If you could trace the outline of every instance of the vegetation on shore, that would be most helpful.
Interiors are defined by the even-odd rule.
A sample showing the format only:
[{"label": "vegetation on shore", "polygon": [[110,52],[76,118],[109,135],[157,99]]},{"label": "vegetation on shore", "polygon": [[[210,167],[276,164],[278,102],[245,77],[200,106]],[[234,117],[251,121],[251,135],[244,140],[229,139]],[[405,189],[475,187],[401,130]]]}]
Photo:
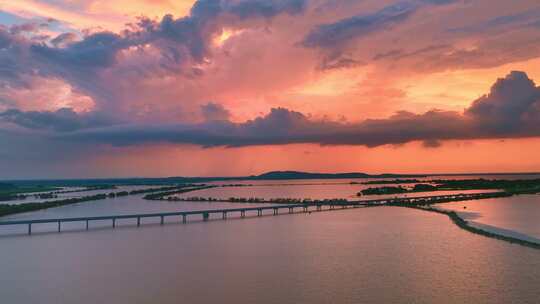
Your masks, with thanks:
[{"label": "vegetation on shore", "polygon": [[447,203],[451,202],[472,200],[485,199],[496,198],[509,197],[515,194],[504,191],[499,191],[497,192],[478,193],[464,194],[460,194],[441,196],[416,197],[410,198],[405,197],[388,199],[387,205],[394,206],[426,206],[436,204]]},{"label": "vegetation on shore", "polygon": [[18,204],[0,204],[0,217],[13,214],[22,213],[40,210],[68,205],[85,202],[94,201],[110,198],[132,195],[150,193],[168,191],[191,191],[196,189],[191,188],[187,189],[182,189],[193,185],[186,185],[168,186],[164,187],[143,189],[128,191],[113,192],[73,198],[69,198],[42,202],[33,202]]},{"label": "vegetation on shore", "polygon": [[392,180],[378,180],[362,182],[360,184],[366,185],[370,185],[375,184],[375,185],[380,184],[408,184],[415,183],[419,183],[423,182],[417,179],[394,179]]},{"label": "vegetation on shore", "polygon": [[[536,193],[540,192],[540,179],[524,180],[498,180],[476,179],[470,179],[466,180],[435,180],[427,181],[424,183],[417,184],[412,187],[396,186],[391,186],[375,187],[362,190],[357,195],[372,195],[395,194],[438,191],[467,190],[503,190],[507,192],[518,194]],[[386,182],[390,183],[391,181]]]},{"label": "vegetation on shore", "polygon": [[56,207],[84,202],[88,201],[92,201],[99,200],[107,198],[107,194],[99,194],[95,195],[76,198],[71,198],[59,200],[40,202],[39,203],[35,202],[19,204],[0,204],[0,217],[14,214],[34,211]]},{"label": "vegetation on shore", "polygon": [[271,198],[273,199],[255,198],[254,197],[248,198],[234,197],[226,198],[198,197],[186,197],[186,198],[171,196],[162,198],[162,200],[173,201],[201,202],[216,202],[239,203],[250,203],[273,204],[320,204],[318,203],[327,204],[344,204],[348,202],[346,199],[321,199],[323,200],[304,198],[305,199],[293,198]]},{"label": "vegetation on shore", "polygon": [[46,186],[38,186],[20,187],[16,185],[8,183],[0,183],[0,201],[6,201],[24,198],[27,196],[27,193],[31,193],[51,191],[59,190],[61,188]]},{"label": "vegetation on shore", "polygon": [[[203,185],[205,184],[199,185],[194,184],[190,185],[187,185],[181,189],[172,189],[146,195],[143,198],[147,200],[163,200],[163,198],[168,196],[194,191],[200,190],[217,187],[218,186],[212,185]],[[191,188],[186,188],[186,187],[190,187]]]},{"label": "vegetation on shore", "polygon": [[407,198],[401,198],[395,199],[386,205],[410,208],[447,215],[451,219],[454,224],[463,229],[472,233],[492,238],[509,242],[536,249],[540,249],[540,244],[526,240],[521,239],[514,237],[502,235],[481,229],[470,225],[467,221],[463,219],[454,211],[446,210],[432,207],[432,205],[436,204],[470,200],[506,197],[515,195],[518,193],[505,191],[499,191],[501,192],[480,193],[459,197],[461,196],[456,196],[445,198],[427,198],[415,199],[413,204]]},{"label": "vegetation on shore", "polygon": [[540,249],[540,244],[526,240],[510,236],[503,235],[484,230],[470,225],[467,221],[463,219],[454,211],[443,210],[429,206],[406,205],[402,205],[402,207],[405,207],[447,215],[452,221],[455,224],[462,229],[472,233],[495,239],[536,249]]},{"label": "vegetation on shore", "polygon": [[[428,205],[448,202],[469,200],[506,197],[514,195],[515,194],[503,191],[483,193],[447,195],[443,196],[436,196],[409,198],[405,197],[399,198],[395,198],[368,200],[364,200],[352,202],[344,198],[322,199],[300,198],[272,198],[268,199],[253,197],[235,197],[223,198],[196,196],[186,197],[173,196],[175,194],[183,193],[188,191],[172,191],[153,194],[145,197],[147,199],[187,202],[218,202],[235,203],[288,204],[335,204],[337,205],[351,203],[359,203],[372,204],[378,206],[382,200],[388,205],[410,204],[411,200],[414,200],[414,204],[419,205]],[[191,191],[216,187],[218,186],[206,186],[196,189],[188,189]]]},{"label": "vegetation on shore", "polygon": [[50,199],[57,198],[59,193],[60,194],[100,190],[110,189],[114,189],[117,187],[113,185],[97,185],[89,186],[83,189],[67,190],[63,190],[59,187],[47,186],[39,185],[28,187],[20,187],[12,184],[0,183],[0,201],[4,201],[21,200],[31,197],[35,199]]},{"label": "vegetation on shore", "polygon": [[360,191],[357,195],[380,195],[399,194],[406,193],[425,192],[436,191],[441,190],[436,186],[428,184],[417,184],[412,187],[407,188],[402,186],[391,187],[391,186],[378,187],[368,188]]}]

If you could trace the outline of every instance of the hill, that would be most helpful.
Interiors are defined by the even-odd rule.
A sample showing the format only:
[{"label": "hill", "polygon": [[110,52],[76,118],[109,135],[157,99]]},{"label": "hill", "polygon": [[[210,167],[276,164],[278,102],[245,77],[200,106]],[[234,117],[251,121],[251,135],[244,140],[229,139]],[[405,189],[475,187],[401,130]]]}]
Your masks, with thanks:
[{"label": "hill", "polygon": [[390,174],[371,175],[369,174],[356,172],[344,173],[314,173],[295,171],[272,171],[256,176],[252,176],[248,179],[267,180],[272,180],[295,179],[340,179],[363,178],[387,178],[410,177],[424,177],[420,175],[412,175]]}]

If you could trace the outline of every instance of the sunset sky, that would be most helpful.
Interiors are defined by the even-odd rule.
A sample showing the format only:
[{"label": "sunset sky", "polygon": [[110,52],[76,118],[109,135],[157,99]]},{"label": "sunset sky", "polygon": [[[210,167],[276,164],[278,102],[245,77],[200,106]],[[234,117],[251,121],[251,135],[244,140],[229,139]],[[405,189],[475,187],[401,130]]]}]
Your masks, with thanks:
[{"label": "sunset sky", "polygon": [[250,175],[272,170],[298,170],[318,172],[415,173],[509,172],[540,172],[540,89],[535,83],[540,83],[540,2],[520,0],[203,0],[0,0],[0,178],[35,178]]}]

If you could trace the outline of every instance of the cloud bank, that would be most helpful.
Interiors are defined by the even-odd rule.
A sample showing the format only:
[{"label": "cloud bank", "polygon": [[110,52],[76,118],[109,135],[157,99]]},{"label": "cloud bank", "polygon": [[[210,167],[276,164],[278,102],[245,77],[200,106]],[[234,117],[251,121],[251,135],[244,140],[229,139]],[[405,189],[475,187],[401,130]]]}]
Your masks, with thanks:
[{"label": "cloud bank", "polygon": [[300,143],[311,143],[323,145],[359,145],[373,147],[390,144],[396,145],[416,141],[423,141],[426,147],[436,147],[441,140],[517,138],[540,136],[540,88],[523,72],[515,71],[496,81],[489,93],[476,100],[463,112],[432,110],[422,114],[401,111],[386,119],[371,119],[359,122],[344,122],[313,119],[309,116],[299,112],[283,108],[273,108],[269,114],[241,123],[229,121],[229,111],[213,103],[203,106],[205,122],[190,124],[114,124],[99,116],[80,115],[67,109],[54,112],[25,112],[9,110],[0,114],[0,119],[24,128],[51,130],[51,137],[62,141],[104,144],[116,146],[127,146],[154,143],[192,144],[207,147],[220,146],[233,147],[263,145],[278,145]]}]

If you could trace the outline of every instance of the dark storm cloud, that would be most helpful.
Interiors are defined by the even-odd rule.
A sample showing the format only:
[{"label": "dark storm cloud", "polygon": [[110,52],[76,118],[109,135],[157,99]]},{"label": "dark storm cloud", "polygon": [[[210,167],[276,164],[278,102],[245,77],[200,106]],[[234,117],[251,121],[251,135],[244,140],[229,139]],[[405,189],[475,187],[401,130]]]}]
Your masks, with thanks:
[{"label": "dark storm cloud", "polygon": [[9,84],[9,87],[18,87],[27,85],[22,76],[36,73],[35,68],[38,66],[36,61],[29,55],[29,50],[30,42],[19,35],[15,35],[10,32],[9,28],[0,25],[0,86],[5,83]]},{"label": "dark storm cloud", "polygon": [[73,131],[86,128],[92,128],[111,125],[112,121],[103,114],[99,113],[83,114],[79,114],[68,108],[63,108],[56,111],[29,111],[25,112],[15,109],[11,109],[0,113],[0,121],[11,123],[28,129],[41,130],[51,130],[57,132],[64,132]]},{"label": "dark storm cloud", "polygon": [[26,23],[14,25],[10,27],[10,31],[12,34],[16,34],[28,32],[33,32],[37,31],[40,27],[40,24],[33,22],[29,22],[31,23]]},{"label": "dark storm cloud", "polygon": [[69,65],[79,68],[92,67],[108,67],[115,63],[116,53],[130,44],[117,34],[106,32],[100,32],[86,37],[81,41],[73,43],[64,48],[52,48],[44,44],[36,45],[32,45],[31,50],[39,56],[60,66]]},{"label": "dark storm cloud", "polygon": [[217,104],[209,103],[201,108],[205,121],[198,124],[154,125],[116,124],[97,114],[78,114],[68,109],[64,109],[54,112],[24,112],[16,110],[10,110],[0,113],[0,120],[29,129],[49,130],[52,137],[69,142],[109,144],[119,146],[166,142],[166,143],[193,144],[207,147],[216,146],[230,146],[273,145],[299,143],[312,143],[324,145],[361,145],[372,147],[389,144],[402,144],[413,141],[422,141],[426,147],[437,147],[442,140],[463,139],[515,138],[540,136],[540,89],[522,72],[514,71],[494,84],[488,94],[476,100],[463,112],[433,110],[422,114],[418,114],[402,111],[386,119],[371,119],[356,123],[347,123],[328,120],[316,120],[302,113],[282,108],[275,108],[268,114],[243,123],[236,123],[228,120],[229,114],[227,110]]},{"label": "dark storm cloud", "polygon": [[309,32],[302,42],[303,46],[311,48],[332,49],[338,48],[344,44],[370,34],[389,29],[402,23],[407,20],[419,9],[426,5],[443,5],[456,2],[456,0],[422,0],[420,1],[404,1],[389,5],[376,12],[369,14],[361,14],[339,20],[333,23],[319,25]]},{"label": "dark storm cloud", "polygon": [[330,121],[315,121],[301,113],[282,108],[274,108],[268,115],[243,123],[233,123],[228,121],[212,122],[190,125],[126,125],[104,128],[83,130],[66,134],[59,134],[57,138],[68,141],[102,143],[120,146],[138,145],[149,143],[164,143],[193,144],[206,147],[219,146],[237,147],[259,145],[277,145],[299,143],[314,143],[324,145],[362,145],[373,147],[388,144],[401,144],[417,140],[433,141],[441,139],[465,138],[473,138],[467,133],[470,129],[466,120],[455,112],[431,111],[421,115],[406,112],[402,112],[387,119],[375,120],[369,120],[354,124],[346,124]]},{"label": "dark storm cloud", "polygon": [[13,42],[13,38],[11,34],[6,30],[0,27],[0,49],[5,49],[10,46]]},{"label": "dark storm cloud", "polygon": [[225,10],[242,18],[247,18],[253,16],[259,16],[269,18],[285,12],[289,14],[297,14],[303,11],[306,5],[306,0],[283,0],[279,1],[257,0],[252,1],[245,1],[225,8]]},{"label": "dark storm cloud", "polygon": [[500,16],[490,19],[486,21],[460,27],[454,28],[449,29],[450,32],[461,33],[467,33],[487,31],[500,30],[501,27],[505,27],[507,29],[511,29],[515,27],[522,27],[531,26],[535,23],[540,22],[540,7],[535,9],[531,9],[524,11],[518,13]]},{"label": "dark storm cloud", "polygon": [[477,121],[482,129],[487,132],[493,132],[503,134],[511,134],[533,132],[539,132],[538,127],[540,127],[540,89],[536,87],[533,81],[527,77],[526,73],[522,72],[514,71],[505,78],[497,81],[493,86],[489,94],[478,99],[465,111],[465,115],[472,117]]},{"label": "dark storm cloud", "polygon": [[[54,135],[59,139],[70,142],[95,143],[109,144],[120,146],[162,142],[184,144],[193,144],[207,147],[216,146],[226,146],[230,147],[260,145],[274,145],[300,143],[312,143],[324,145],[361,145],[372,147],[389,144],[402,144],[413,141],[422,141],[426,147],[438,147],[442,140],[486,139],[535,137],[540,135],[540,89],[522,72],[513,72],[495,83],[488,94],[476,100],[463,112],[434,110],[419,114],[402,111],[386,119],[371,119],[356,123],[348,123],[326,120],[316,120],[302,113],[282,108],[275,108],[267,115],[242,123],[236,123],[226,120],[210,120],[197,124],[157,125],[118,125],[107,127],[79,129],[76,131]],[[209,113],[215,114],[225,110],[210,104],[202,108]]]},{"label": "dark storm cloud", "polygon": [[336,69],[347,68],[351,68],[361,66],[365,64],[364,62],[351,58],[345,57],[340,54],[336,56],[329,56],[323,59],[322,63],[318,66],[319,69],[324,70]]},{"label": "dark storm cloud", "polygon": [[421,55],[436,53],[447,51],[452,49],[451,45],[442,44],[438,45],[432,45],[409,52],[405,52],[404,50],[391,50],[387,52],[376,54],[373,58],[373,60],[380,60],[385,59],[398,60],[402,59],[416,56]]},{"label": "dark storm cloud", "polygon": [[205,121],[225,121],[229,120],[230,116],[230,112],[221,105],[216,103],[211,102],[209,103],[201,106],[201,112]]},{"label": "dark storm cloud", "polygon": [[[320,67],[323,69],[331,69],[355,66],[359,64],[350,64],[358,61],[356,59],[345,56],[347,48],[350,44],[360,39],[376,33],[394,28],[408,20],[420,9],[427,6],[437,6],[455,3],[457,0],[414,0],[410,1],[404,1],[385,6],[380,10],[370,14],[363,13],[339,20],[332,23],[318,25],[309,32],[300,43],[303,47],[321,50],[324,55]],[[344,62],[348,65],[339,64],[335,65],[330,62]]]},{"label": "dark storm cloud", "polygon": [[56,36],[55,38],[51,39],[51,42],[53,46],[57,47],[61,47],[65,45],[66,44],[73,42],[77,38],[76,34],[69,32],[65,32],[67,33],[62,33]]},{"label": "dark storm cloud", "polygon": [[387,29],[400,23],[409,18],[410,15],[415,12],[418,7],[417,3],[409,2],[402,2],[384,7],[383,9],[372,14],[363,14],[343,19],[333,23],[319,25],[308,34],[304,39],[302,43],[305,47],[316,48],[334,48],[352,40],[384,29]]}]

